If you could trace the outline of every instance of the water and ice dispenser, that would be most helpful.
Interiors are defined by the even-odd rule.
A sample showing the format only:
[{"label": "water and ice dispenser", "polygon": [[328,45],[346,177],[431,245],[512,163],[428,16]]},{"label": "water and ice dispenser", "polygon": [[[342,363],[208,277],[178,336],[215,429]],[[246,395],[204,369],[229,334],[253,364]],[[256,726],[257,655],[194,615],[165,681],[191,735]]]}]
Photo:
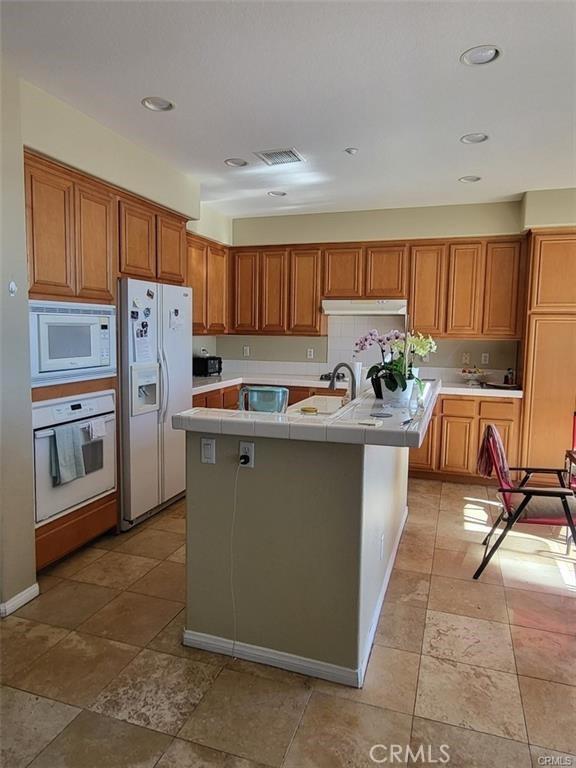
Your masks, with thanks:
[{"label": "water and ice dispenser", "polygon": [[154,411],[159,409],[160,386],[159,377],[159,363],[131,364],[130,370],[131,372],[131,415],[135,416]]}]

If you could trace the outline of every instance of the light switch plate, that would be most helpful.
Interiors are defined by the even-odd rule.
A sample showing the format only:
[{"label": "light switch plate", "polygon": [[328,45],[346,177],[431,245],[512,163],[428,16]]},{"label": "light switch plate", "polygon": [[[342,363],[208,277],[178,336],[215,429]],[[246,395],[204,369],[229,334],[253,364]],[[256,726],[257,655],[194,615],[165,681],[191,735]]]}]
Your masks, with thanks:
[{"label": "light switch plate", "polygon": [[307,359],[312,360],[310,359],[314,359],[314,349],[312,348],[308,348],[307,351]]},{"label": "light switch plate", "polygon": [[201,438],[201,463],[208,464],[216,464],[216,452],[215,439],[211,438]]},{"label": "light switch plate", "polygon": [[489,364],[489,353],[487,352],[485,352],[481,354],[481,363],[482,365],[486,365]]},{"label": "light switch plate", "polygon": [[246,357],[250,357],[250,348],[248,345],[244,345],[243,348],[243,356]]}]

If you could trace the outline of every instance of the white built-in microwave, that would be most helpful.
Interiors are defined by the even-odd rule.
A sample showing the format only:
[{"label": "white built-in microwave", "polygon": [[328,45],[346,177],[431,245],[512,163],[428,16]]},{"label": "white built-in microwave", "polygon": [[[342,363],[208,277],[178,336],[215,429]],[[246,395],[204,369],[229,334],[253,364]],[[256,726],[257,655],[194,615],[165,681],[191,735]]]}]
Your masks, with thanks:
[{"label": "white built-in microwave", "polygon": [[106,377],[116,375],[116,310],[114,306],[97,304],[31,300],[29,304],[30,328],[31,376],[33,387]]}]

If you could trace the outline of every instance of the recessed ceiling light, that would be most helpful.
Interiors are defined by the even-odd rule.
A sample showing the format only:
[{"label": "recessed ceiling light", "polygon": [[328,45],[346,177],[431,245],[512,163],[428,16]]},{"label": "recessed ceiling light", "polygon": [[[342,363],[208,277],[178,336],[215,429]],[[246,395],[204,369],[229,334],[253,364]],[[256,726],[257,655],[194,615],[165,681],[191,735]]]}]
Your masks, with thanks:
[{"label": "recessed ceiling light", "polygon": [[475,183],[480,181],[481,177],[474,175],[468,175],[458,178],[459,182],[466,183]]},{"label": "recessed ceiling light", "polygon": [[229,158],[224,160],[224,162],[227,166],[234,167],[243,167],[249,164],[248,163],[248,162],[243,159],[239,158]]},{"label": "recessed ceiling light", "polygon": [[487,133],[477,132],[464,135],[460,138],[460,142],[467,144],[478,144],[487,141],[489,137]]},{"label": "recessed ceiling light", "polygon": [[354,155],[358,153],[358,148],[354,147],[348,147],[344,149],[344,153],[345,152],[350,155]]},{"label": "recessed ceiling light", "polygon": [[141,100],[141,104],[146,108],[152,111],[159,112],[164,112],[173,110],[176,106],[173,102],[158,96],[150,96]]},{"label": "recessed ceiling light", "polygon": [[480,45],[469,49],[463,52],[460,57],[460,62],[467,65],[482,65],[493,62],[495,60],[501,55],[500,49],[494,45]]},{"label": "recessed ceiling light", "polygon": [[269,196],[276,197],[281,197],[286,196],[287,193],[283,191],[270,191],[267,193]]}]

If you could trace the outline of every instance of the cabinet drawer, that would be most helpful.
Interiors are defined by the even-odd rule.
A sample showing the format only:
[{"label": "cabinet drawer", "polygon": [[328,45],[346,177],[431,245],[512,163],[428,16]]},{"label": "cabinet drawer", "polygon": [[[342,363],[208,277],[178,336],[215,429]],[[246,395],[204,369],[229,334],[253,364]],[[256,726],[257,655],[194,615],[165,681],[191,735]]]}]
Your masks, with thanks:
[{"label": "cabinet drawer", "polygon": [[488,419],[513,419],[515,416],[515,405],[513,401],[496,402],[487,400],[485,401],[480,401],[480,417]]},{"label": "cabinet drawer", "polygon": [[459,399],[446,397],[448,398],[442,398],[442,415],[474,417],[476,413],[477,400],[474,398]]}]

